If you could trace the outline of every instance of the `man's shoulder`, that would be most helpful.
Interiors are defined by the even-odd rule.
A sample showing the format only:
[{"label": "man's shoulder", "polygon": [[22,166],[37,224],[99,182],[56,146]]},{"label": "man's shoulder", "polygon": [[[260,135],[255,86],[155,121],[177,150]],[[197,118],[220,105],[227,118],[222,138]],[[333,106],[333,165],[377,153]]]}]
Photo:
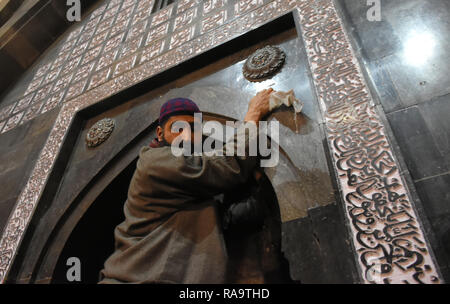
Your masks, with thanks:
[{"label": "man's shoulder", "polygon": [[146,146],[143,146],[139,152],[138,167],[147,169],[151,167],[158,167],[163,166],[174,161],[174,157],[171,151],[170,147],[162,147],[154,148]]},{"label": "man's shoulder", "polygon": [[171,155],[171,152],[170,147],[165,146],[163,147],[154,148],[147,146],[142,146],[139,152],[139,157],[142,158],[150,158],[150,159],[154,158],[158,158],[164,156]]}]

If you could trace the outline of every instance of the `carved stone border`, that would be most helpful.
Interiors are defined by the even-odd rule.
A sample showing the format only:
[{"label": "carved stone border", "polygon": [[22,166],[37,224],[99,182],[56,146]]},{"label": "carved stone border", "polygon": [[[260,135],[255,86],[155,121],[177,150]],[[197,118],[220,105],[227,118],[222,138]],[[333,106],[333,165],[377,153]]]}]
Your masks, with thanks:
[{"label": "carved stone border", "polygon": [[432,257],[431,249],[428,245],[405,183],[400,175],[399,166],[385,132],[383,124],[374,106],[373,100],[345,31],[342,23],[331,0],[316,0],[313,5],[303,1],[298,7],[306,47],[317,94],[325,119],[327,135],[346,213],[362,277],[366,283],[439,283],[441,279]]},{"label": "carved stone border", "polygon": [[253,10],[218,28],[183,44],[140,66],[64,104],[26,185],[22,191],[5,228],[0,244],[0,283],[4,281],[17,251],[74,116],[81,109],[87,107],[177,64],[261,25],[293,9],[297,9],[317,95],[325,118],[328,138],[351,232],[353,243],[363,279],[367,282],[380,283],[432,283],[441,281],[436,267],[405,184],[399,173],[398,165],[380,119],[376,111],[360,68],[336,11],[333,0],[276,0]]}]

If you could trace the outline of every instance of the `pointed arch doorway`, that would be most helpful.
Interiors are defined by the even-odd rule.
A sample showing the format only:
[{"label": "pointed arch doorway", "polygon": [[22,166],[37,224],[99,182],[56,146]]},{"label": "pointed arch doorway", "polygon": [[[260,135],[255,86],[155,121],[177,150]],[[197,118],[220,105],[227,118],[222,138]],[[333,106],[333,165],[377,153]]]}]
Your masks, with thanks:
[{"label": "pointed arch doorway", "polygon": [[[223,199],[227,204],[252,198],[264,205],[264,221],[262,225],[250,225],[224,232],[229,258],[229,262],[227,278],[228,283],[293,283],[289,273],[289,264],[281,250],[281,217],[276,194],[268,178],[265,174],[260,180],[257,190],[254,183],[250,182],[234,190],[233,193],[225,194]],[[78,221],[65,242],[53,272],[51,283],[67,283],[68,258],[77,257],[81,262],[81,283],[94,284],[98,282],[98,275],[103,266],[103,262],[114,252],[114,228],[124,220],[123,205],[127,197],[128,188],[136,166],[137,158],[135,158],[114,178],[94,200]],[[203,119],[224,122],[229,119],[220,116],[206,114]],[[154,130],[150,133],[154,135]],[[87,192],[86,196],[90,196]]]}]

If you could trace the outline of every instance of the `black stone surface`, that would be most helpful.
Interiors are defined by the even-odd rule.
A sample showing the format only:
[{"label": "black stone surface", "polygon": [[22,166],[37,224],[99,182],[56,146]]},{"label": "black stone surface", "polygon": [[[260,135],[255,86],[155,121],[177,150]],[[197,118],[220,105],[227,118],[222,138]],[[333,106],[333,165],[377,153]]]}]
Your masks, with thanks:
[{"label": "black stone surface", "polygon": [[420,112],[426,124],[438,151],[442,154],[444,158],[443,162],[445,162],[448,166],[450,163],[450,94],[449,94],[436,98],[428,102],[419,105]]},{"label": "black stone surface", "polygon": [[448,171],[449,167],[446,161],[445,152],[444,153],[439,150],[435,140],[424,119],[418,106],[415,106],[387,114],[388,119],[390,122],[397,141],[399,144],[409,169],[414,180],[419,180],[431,176],[441,174]]},{"label": "black stone surface", "polygon": [[396,155],[407,165],[405,175],[411,175],[412,182],[409,187],[416,187],[420,199],[415,202],[426,217],[425,230],[436,243],[431,244],[437,254],[437,261],[444,276],[449,279],[448,263],[450,252],[447,245],[443,245],[447,237],[440,225],[434,224],[438,218],[442,221],[448,220],[448,213],[443,205],[438,208],[436,203],[447,204],[450,185],[447,175],[450,168],[450,151],[449,147],[450,127],[449,119],[450,107],[450,79],[447,74],[450,69],[450,50],[448,37],[450,36],[450,1],[444,0],[423,1],[419,0],[381,0],[381,22],[369,22],[366,17],[367,11],[370,7],[365,1],[353,0],[337,0],[339,11],[344,18],[344,23],[355,45],[363,67],[369,76],[369,83],[373,88],[375,99],[381,103],[392,132],[388,131],[388,135],[393,143],[398,146],[401,153]]},{"label": "black stone surface", "polygon": [[450,193],[449,189],[450,179],[450,174],[445,174],[416,182],[417,189],[425,208],[425,210],[440,246],[442,247],[443,255],[442,257],[438,256],[441,262],[441,271],[448,281],[448,274],[450,271],[450,264],[448,260],[448,256],[445,256],[445,252],[450,252]]},{"label": "black stone surface", "polygon": [[290,262],[290,270],[292,278],[306,284],[349,284],[359,282],[355,261],[347,228],[344,223],[340,209],[341,207],[336,204],[330,204],[330,205],[309,210],[307,217],[288,222],[283,224],[283,252]]}]

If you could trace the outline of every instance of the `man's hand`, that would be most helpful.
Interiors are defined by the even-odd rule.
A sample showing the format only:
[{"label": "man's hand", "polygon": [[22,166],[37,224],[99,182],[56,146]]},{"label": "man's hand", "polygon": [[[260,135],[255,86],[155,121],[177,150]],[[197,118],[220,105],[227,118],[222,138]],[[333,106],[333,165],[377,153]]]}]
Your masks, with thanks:
[{"label": "man's hand", "polygon": [[251,99],[249,103],[249,107],[246,115],[243,121],[252,121],[257,124],[263,117],[269,113],[269,99],[270,95],[274,90],[270,88],[259,92]]}]

